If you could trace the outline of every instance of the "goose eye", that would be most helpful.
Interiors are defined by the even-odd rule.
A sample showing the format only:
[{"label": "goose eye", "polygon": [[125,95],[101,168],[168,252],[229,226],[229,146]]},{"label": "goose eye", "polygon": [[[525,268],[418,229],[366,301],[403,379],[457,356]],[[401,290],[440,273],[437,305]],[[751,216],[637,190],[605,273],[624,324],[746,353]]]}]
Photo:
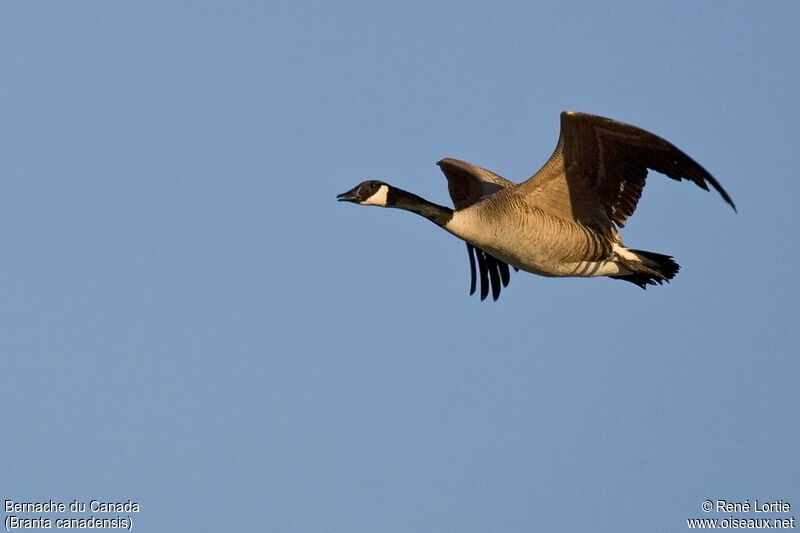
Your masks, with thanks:
[{"label": "goose eye", "polygon": [[363,194],[363,198],[367,198],[371,196],[377,192],[380,186],[381,185],[374,181],[371,181],[364,184],[361,191]]}]

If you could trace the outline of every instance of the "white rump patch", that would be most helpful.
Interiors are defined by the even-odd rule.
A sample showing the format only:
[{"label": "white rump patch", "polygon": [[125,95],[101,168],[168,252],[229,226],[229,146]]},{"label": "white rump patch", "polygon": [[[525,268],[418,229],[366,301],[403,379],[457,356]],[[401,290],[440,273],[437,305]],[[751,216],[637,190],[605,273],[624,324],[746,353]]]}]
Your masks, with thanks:
[{"label": "white rump patch", "polygon": [[656,262],[645,256],[643,256],[631,251],[625,247],[614,243],[612,246],[612,251],[620,258],[627,261],[641,264],[647,267],[660,268],[660,265]]},{"label": "white rump patch", "polygon": [[372,195],[359,203],[363,205],[386,206],[387,202],[387,197],[389,188],[388,185],[384,184]]},{"label": "white rump patch", "polygon": [[617,256],[630,261],[638,262],[642,262],[640,256],[629,250],[623,246],[615,243],[612,246],[612,250]]}]

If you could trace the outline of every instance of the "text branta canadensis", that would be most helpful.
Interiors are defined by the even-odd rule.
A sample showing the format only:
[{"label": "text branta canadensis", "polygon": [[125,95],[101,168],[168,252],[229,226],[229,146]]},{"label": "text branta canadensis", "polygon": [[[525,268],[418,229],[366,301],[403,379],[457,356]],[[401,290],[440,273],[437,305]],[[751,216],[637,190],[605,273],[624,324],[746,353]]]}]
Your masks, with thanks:
[{"label": "text branta canadensis", "polygon": [[652,169],[678,181],[686,179],[707,190],[709,183],[735,211],[735,206],[731,198],[714,178],[696,162],[666,140],[632,125],[580,112],[566,111],[561,114],[561,132],[555,151],[542,168],[526,181],[515,184],[485,169],[456,159],[447,158],[437,162],[448,181],[448,189],[456,210],[434,204],[420,197],[380,181],[369,180],[338,196],[338,200],[361,204],[404,209],[425,217],[467,243],[472,277],[470,294],[474,293],[476,284],[476,259],[481,277],[481,299],[485,299],[491,286],[494,300],[509,280],[509,266],[544,276],[610,277],[627,281],[644,288],[673,279],[680,267],[670,256],[626,248],[616,228],[624,226],[641,196],[648,170]]}]

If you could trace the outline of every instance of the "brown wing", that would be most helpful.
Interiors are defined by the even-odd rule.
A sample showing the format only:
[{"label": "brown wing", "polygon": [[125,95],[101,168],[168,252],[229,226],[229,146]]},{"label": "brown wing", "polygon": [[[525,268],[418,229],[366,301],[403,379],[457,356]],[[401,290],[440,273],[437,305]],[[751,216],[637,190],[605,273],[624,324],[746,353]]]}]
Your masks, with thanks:
[{"label": "brown wing", "polygon": [[516,185],[515,184],[490,171],[463,161],[451,158],[445,158],[437,163],[447,179],[449,193],[456,209],[463,209],[472,205],[486,196],[494,193],[503,188]]},{"label": "brown wing", "polygon": [[735,206],[730,197],[715,179],[697,163],[668,141],[637,127],[602,117],[571,111],[561,113],[561,134],[555,151],[544,167],[520,187],[520,192],[534,194],[534,204],[558,216],[565,216],[589,224],[610,220],[622,227],[634,211],[642,193],[649,168],[678,181],[689,180],[707,191],[710,184],[735,211]]},{"label": "brown wing", "polygon": [[[476,203],[486,196],[494,193],[503,188],[516,185],[511,182],[492,172],[466,162],[451,158],[447,158],[437,162],[448,181],[448,188],[451,198],[456,209],[463,209]],[[509,282],[510,274],[508,265],[468,242],[467,247],[470,264],[471,278],[470,296],[475,292],[477,283],[476,268],[476,259],[481,281],[481,300],[487,298],[491,286],[493,299],[497,301],[502,287],[507,286]]]}]

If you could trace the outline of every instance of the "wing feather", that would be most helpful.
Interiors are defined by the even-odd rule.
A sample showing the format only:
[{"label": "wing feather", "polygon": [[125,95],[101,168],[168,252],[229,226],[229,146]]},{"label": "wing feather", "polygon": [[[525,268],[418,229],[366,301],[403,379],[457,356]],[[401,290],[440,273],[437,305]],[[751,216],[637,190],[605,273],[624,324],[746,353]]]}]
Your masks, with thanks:
[{"label": "wing feather", "polygon": [[[451,158],[445,158],[437,163],[443,172],[448,182],[448,188],[451,198],[456,209],[464,209],[478,202],[484,198],[504,188],[514,186],[515,184],[490,171],[463,161]],[[480,273],[481,287],[480,297],[482,301],[488,296],[490,287],[493,299],[497,301],[501,288],[508,285],[510,275],[508,265],[471,244],[467,243],[471,277],[470,295],[476,291],[476,261]]]},{"label": "wing feather", "polygon": [[609,219],[622,228],[635,209],[641,196],[649,168],[678,181],[688,180],[707,190],[712,186],[735,211],[733,200],[709,172],[671,143],[638,127],[598,116],[566,110],[561,115],[561,134],[556,148],[550,159],[531,179],[520,185],[520,192],[533,194],[535,205],[557,216],[568,217],[586,224],[601,225]]}]

